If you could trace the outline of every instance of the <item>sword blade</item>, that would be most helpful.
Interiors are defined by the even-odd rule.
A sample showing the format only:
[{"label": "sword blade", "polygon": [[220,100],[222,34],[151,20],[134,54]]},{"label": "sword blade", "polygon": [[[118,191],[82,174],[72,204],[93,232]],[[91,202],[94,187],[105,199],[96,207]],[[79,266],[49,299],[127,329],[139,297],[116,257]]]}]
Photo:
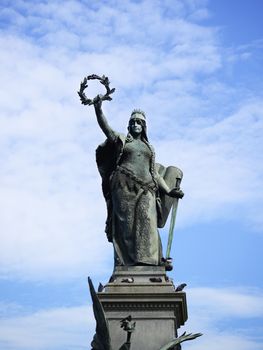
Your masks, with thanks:
[{"label": "sword blade", "polygon": [[168,239],[166,254],[166,258],[170,258],[170,255],[173,238],[174,232],[174,230],[176,218],[178,203],[178,199],[175,199],[175,200],[172,207],[171,219],[170,223]]}]

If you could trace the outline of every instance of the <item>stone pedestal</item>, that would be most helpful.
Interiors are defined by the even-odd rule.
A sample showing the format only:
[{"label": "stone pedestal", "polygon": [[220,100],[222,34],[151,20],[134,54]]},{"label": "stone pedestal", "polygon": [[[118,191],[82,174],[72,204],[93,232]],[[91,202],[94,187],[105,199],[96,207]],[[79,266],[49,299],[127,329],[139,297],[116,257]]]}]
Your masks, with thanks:
[{"label": "stone pedestal", "polygon": [[101,302],[108,321],[113,350],[118,349],[126,340],[126,333],[120,327],[120,321],[127,316],[131,315],[136,324],[136,328],[131,338],[131,349],[138,350],[158,350],[177,336],[177,329],[187,321],[187,311],[186,296],[184,292],[176,292],[173,283],[166,275],[164,267],[147,266],[140,266],[126,267],[116,267],[110,282],[105,287],[104,291],[97,294]]}]

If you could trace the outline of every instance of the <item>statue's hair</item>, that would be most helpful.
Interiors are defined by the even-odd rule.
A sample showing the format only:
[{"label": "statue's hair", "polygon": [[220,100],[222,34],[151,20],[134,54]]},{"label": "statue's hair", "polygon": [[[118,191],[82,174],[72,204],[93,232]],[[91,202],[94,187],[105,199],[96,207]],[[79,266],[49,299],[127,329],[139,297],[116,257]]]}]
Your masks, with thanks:
[{"label": "statue's hair", "polygon": [[147,131],[146,120],[146,116],[144,112],[142,110],[138,109],[134,109],[131,114],[131,115],[128,126],[128,132],[129,130],[128,137],[127,141],[132,141],[133,139],[131,134],[130,133],[130,128],[133,118],[134,120],[133,116],[136,114],[140,114],[141,116],[141,118],[138,118],[141,120],[142,124],[142,139],[148,142]]},{"label": "statue's hair", "polygon": [[146,119],[146,115],[145,112],[139,109],[134,109],[131,114],[131,116],[132,116],[137,113],[140,114]]}]

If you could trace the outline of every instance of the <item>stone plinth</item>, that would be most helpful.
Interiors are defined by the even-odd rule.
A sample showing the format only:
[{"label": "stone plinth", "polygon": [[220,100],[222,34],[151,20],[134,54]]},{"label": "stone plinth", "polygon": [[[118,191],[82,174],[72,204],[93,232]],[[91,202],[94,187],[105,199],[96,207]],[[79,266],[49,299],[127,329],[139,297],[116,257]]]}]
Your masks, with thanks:
[{"label": "stone plinth", "polygon": [[108,321],[113,350],[118,349],[126,340],[126,333],[120,327],[120,321],[129,315],[136,321],[136,328],[131,339],[132,349],[143,350],[158,350],[177,336],[177,329],[187,321],[187,311],[186,296],[184,292],[176,292],[173,283],[166,275],[164,267],[144,266],[137,266],[133,267],[117,267],[114,271],[111,281],[105,287],[105,291],[98,294]]}]

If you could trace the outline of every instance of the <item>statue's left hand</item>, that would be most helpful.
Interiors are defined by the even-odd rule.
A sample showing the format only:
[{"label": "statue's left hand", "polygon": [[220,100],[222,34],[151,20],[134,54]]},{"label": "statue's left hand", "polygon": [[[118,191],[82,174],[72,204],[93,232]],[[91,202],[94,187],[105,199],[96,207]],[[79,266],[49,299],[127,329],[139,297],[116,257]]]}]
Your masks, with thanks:
[{"label": "statue's left hand", "polygon": [[177,198],[181,198],[179,199],[183,198],[184,194],[185,193],[181,190],[177,188],[173,188],[168,194],[170,197]]}]

